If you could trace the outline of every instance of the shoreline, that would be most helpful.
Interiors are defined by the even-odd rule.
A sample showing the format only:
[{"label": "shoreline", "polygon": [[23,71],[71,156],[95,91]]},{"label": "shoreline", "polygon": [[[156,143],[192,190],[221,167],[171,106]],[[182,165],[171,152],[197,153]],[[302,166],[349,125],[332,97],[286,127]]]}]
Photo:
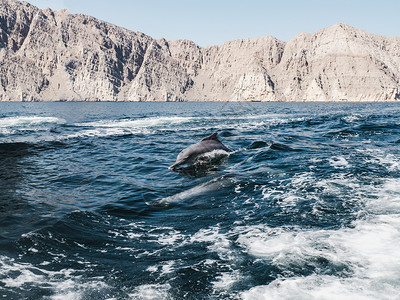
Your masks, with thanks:
[{"label": "shoreline", "polygon": [[227,100],[209,101],[205,100],[193,101],[163,101],[159,100],[147,101],[141,101],[119,100],[103,100],[99,101],[95,100],[70,100],[66,101],[62,100],[55,100],[49,101],[45,100],[41,101],[24,101],[14,100],[0,101],[0,103],[68,103],[130,103],[400,103],[400,99],[396,100],[326,100],[322,101],[316,100],[299,100],[277,101],[231,101]]}]

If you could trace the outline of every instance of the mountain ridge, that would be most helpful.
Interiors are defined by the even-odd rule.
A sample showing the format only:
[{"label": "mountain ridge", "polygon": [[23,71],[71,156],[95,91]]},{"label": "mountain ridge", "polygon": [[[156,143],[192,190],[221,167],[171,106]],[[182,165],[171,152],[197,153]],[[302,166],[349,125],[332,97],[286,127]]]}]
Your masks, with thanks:
[{"label": "mountain ridge", "polygon": [[314,33],[300,33],[286,43],[270,36],[229,41],[217,46],[202,47],[189,40],[175,40],[155,39],[143,33],[132,31],[97,19],[88,15],[72,14],[65,10],[54,11],[50,9],[42,10],[28,3],[15,0],[1,0],[0,15],[0,101],[395,101],[400,100],[400,38],[375,35],[342,23],[318,30]]}]

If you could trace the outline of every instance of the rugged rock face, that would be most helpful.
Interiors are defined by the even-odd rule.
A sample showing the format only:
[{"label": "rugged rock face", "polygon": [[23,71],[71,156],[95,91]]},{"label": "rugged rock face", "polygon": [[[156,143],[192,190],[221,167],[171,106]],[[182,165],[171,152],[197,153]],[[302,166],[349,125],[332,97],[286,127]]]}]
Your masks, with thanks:
[{"label": "rugged rock face", "polygon": [[85,15],[74,15],[66,11],[41,10],[27,3],[16,0],[0,0],[0,101],[45,101],[64,100],[87,101],[269,101],[375,101],[400,100],[400,39],[374,35],[344,24],[338,24],[311,34],[299,34],[287,43],[269,36],[260,38],[238,40],[227,42],[222,45],[202,48],[190,41],[182,40],[176,41],[156,40],[141,33],[130,31]]},{"label": "rugged rock face", "polygon": [[361,100],[374,101],[399,99],[400,61],[400,38],[390,38],[371,34],[344,24],[337,24],[331,27],[319,31],[313,34],[300,34],[286,44],[281,62],[274,71],[274,80],[278,89],[277,98],[288,100],[294,99],[305,100]]}]

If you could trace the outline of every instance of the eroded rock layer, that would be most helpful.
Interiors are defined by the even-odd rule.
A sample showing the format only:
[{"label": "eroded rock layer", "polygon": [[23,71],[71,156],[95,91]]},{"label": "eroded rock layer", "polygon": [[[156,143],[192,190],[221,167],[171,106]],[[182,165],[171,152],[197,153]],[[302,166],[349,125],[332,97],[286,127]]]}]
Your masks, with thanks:
[{"label": "eroded rock layer", "polygon": [[378,36],[344,24],[338,24],[311,34],[301,33],[288,42],[282,42],[271,36],[231,41],[219,46],[201,47],[188,40],[168,41],[162,39],[156,40],[144,34],[131,31],[85,15],[74,15],[65,10],[53,11],[49,9],[41,10],[27,3],[16,0],[1,0],[0,13],[0,101],[56,101],[60,100],[75,101],[377,101],[400,100],[400,38]]}]

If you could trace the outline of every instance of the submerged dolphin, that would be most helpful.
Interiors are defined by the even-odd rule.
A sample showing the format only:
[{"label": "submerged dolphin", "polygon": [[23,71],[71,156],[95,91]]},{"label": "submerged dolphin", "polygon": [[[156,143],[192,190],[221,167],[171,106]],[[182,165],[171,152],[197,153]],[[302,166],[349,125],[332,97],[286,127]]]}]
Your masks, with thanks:
[{"label": "submerged dolphin", "polygon": [[202,196],[212,193],[215,194],[234,187],[234,186],[239,184],[238,178],[232,177],[228,177],[224,175],[223,176],[211,179],[211,180],[197,185],[191,188],[170,196],[162,198],[156,201],[148,204],[156,206],[167,206],[175,203],[184,202],[188,205],[190,201],[193,204],[201,204],[204,199]]},{"label": "submerged dolphin", "polygon": [[205,137],[201,141],[182,150],[177,157],[176,162],[169,167],[170,170],[175,170],[177,166],[195,163],[202,160],[204,158],[204,154],[209,153],[215,150],[222,150],[226,152],[231,152],[231,150],[225,146],[218,140],[217,135],[217,131],[209,136]]}]

